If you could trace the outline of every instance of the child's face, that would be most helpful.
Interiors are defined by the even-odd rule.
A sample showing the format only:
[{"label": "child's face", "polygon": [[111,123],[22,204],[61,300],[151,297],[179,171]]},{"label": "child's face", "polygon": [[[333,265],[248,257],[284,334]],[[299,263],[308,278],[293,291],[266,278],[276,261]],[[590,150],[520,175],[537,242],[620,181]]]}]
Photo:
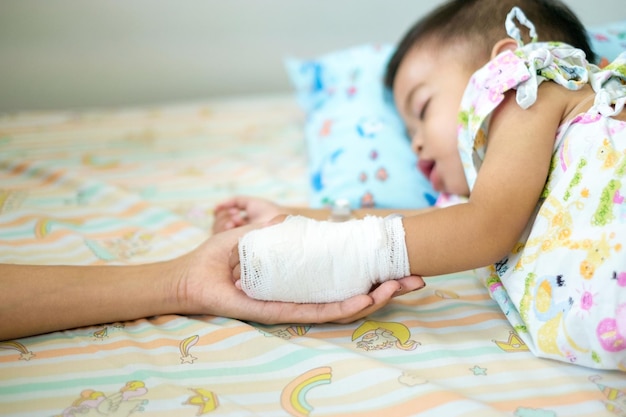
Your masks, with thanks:
[{"label": "child's face", "polygon": [[462,60],[456,47],[437,48],[423,45],[409,51],[399,66],[393,86],[394,101],[411,137],[412,147],[419,157],[419,168],[431,182],[435,190],[460,195],[468,195],[469,191],[457,147],[458,113],[463,92],[473,72],[458,62]]}]

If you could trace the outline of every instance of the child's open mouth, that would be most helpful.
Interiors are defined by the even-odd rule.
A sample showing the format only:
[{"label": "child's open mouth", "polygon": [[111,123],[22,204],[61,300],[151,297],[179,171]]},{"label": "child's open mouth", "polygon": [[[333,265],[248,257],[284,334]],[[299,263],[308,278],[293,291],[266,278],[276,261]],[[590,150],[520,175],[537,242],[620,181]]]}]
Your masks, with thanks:
[{"label": "child's open mouth", "polygon": [[423,175],[430,180],[430,177],[434,167],[435,163],[434,161],[430,160],[421,160],[421,158],[418,162],[418,168]]},{"label": "child's open mouth", "polygon": [[436,163],[432,160],[418,160],[418,168],[423,175],[427,178],[433,187],[434,191],[442,191],[441,186],[440,179],[435,168]]}]

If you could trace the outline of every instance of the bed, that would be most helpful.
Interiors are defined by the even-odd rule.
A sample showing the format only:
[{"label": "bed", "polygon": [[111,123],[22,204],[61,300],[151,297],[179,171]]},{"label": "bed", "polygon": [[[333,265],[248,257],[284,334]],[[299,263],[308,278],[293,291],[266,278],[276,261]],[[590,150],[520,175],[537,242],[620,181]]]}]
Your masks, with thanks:
[{"label": "bed", "polygon": [[[617,371],[601,371],[534,357],[481,284],[471,271],[428,279],[426,289],[399,297],[377,313],[351,324],[289,325],[264,326],[222,317],[170,315],[94,326],[0,342],[0,415],[16,417],[143,416],[410,416],[605,417],[626,416],[626,373]],[[401,125],[387,103],[380,106],[381,86],[372,91],[391,49],[384,45],[364,45],[311,60],[286,62],[296,94],[257,95],[136,107],[67,111],[21,112],[0,114],[0,262],[32,264],[136,264],[166,259],[186,253],[211,235],[214,205],[236,194],[265,197],[285,205],[323,206],[339,195],[360,206],[432,205],[435,197],[419,176]],[[624,25],[594,34],[597,43],[614,36],[623,51]],[[385,147],[372,150],[374,137],[382,137]]]},{"label": "bed", "polygon": [[[0,414],[8,416],[81,416],[86,415],[215,416],[513,416],[517,417],[626,416],[626,380],[624,373],[594,370],[534,357],[471,272],[431,278],[424,290],[397,298],[389,306],[366,319],[347,325],[286,325],[264,326],[216,316],[167,316],[75,329],[0,343]],[[214,204],[235,194],[258,195],[287,204],[308,204],[307,155],[303,134],[304,114],[292,95],[274,95],[146,107],[69,112],[17,113],[0,118],[0,261],[13,263],[120,264],[149,262],[179,255],[193,248],[210,234]]]}]

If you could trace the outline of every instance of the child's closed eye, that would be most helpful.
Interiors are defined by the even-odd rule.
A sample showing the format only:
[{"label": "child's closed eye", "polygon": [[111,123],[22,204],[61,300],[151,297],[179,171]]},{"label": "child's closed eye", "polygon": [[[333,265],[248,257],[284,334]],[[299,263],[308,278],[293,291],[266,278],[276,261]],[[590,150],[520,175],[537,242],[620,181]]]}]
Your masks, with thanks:
[{"label": "child's closed eye", "polygon": [[429,99],[425,101],[419,113],[419,117],[420,121],[423,121],[425,117],[426,113],[427,110],[430,103],[430,99]]}]

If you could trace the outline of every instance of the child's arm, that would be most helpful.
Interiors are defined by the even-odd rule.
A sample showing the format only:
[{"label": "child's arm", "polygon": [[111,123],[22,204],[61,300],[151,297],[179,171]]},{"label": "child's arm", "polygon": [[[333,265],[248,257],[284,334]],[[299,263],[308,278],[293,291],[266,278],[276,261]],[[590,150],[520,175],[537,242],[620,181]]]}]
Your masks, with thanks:
[{"label": "child's arm", "polygon": [[510,252],[530,218],[539,199],[547,178],[557,129],[566,112],[568,92],[561,87],[550,83],[545,83],[540,86],[536,103],[524,111],[515,101],[514,92],[509,93],[492,118],[489,134],[488,150],[468,203],[450,207],[404,220],[411,273],[429,276],[470,269],[494,263]]},{"label": "child's arm", "polygon": [[557,85],[545,84],[540,87],[537,102],[530,109],[522,110],[515,101],[514,93],[509,93],[492,118],[487,153],[468,203],[422,213],[402,220],[373,218],[346,224],[318,223],[297,217],[263,230],[251,232],[240,240],[238,251],[233,252],[231,262],[234,280],[241,278],[240,287],[249,295],[258,299],[304,302],[324,302],[340,300],[356,293],[361,293],[377,283],[410,275],[433,276],[485,266],[500,260],[513,248],[532,215],[546,182],[557,129],[570,107],[566,91]]}]

